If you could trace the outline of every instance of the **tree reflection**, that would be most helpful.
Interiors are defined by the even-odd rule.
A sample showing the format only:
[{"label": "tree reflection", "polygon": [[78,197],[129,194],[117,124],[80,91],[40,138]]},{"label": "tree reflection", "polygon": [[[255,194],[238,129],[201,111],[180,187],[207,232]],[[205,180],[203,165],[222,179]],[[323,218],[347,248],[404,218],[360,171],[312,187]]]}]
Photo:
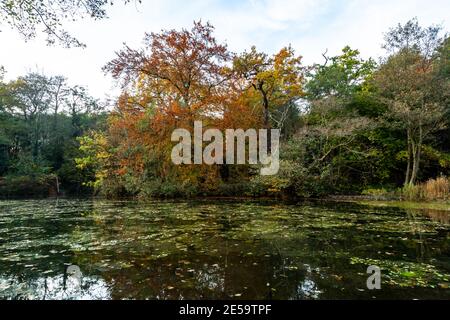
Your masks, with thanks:
[{"label": "tree reflection", "polygon": [[[404,260],[420,260],[440,267],[443,272],[450,269],[448,262],[448,225],[419,216],[408,219],[404,212],[381,208],[376,210],[358,206],[283,205],[271,203],[216,201],[162,202],[139,203],[135,202],[84,201],[60,200],[57,205],[49,201],[13,202],[3,203],[4,210],[0,215],[0,239],[7,239],[0,242],[0,297],[18,299],[305,299],[366,297],[371,298],[373,294],[363,290],[366,279],[364,267],[350,264],[351,257]],[[66,271],[69,265],[79,265],[83,276],[78,289]],[[440,296],[440,291],[409,288],[417,296]],[[384,297],[390,298],[400,293],[391,289],[384,292]]]}]

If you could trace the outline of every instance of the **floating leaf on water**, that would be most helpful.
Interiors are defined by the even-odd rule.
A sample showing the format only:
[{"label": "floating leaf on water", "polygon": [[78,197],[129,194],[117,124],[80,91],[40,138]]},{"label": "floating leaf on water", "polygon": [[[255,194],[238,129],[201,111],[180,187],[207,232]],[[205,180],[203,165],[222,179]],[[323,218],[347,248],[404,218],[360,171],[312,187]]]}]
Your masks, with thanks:
[{"label": "floating leaf on water", "polygon": [[[445,296],[449,277],[445,253],[447,248],[449,227],[440,223],[436,224],[415,215],[412,220],[404,210],[378,209],[335,203],[331,206],[327,204],[272,205],[262,204],[260,200],[243,202],[213,201],[158,201],[147,203],[128,201],[79,200],[75,201],[60,200],[56,208],[53,201],[0,201],[0,258],[3,269],[12,271],[5,278],[22,276],[20,286],[9,288],[7,293],[0,292],[0,298],[18,296],[40,298],[41,283],[33,280],[47,278],[59,281],[53,288],[59,290],[62,283],[63,263],[79,265],[87,280],[92,276],[110,280],[107,289],[117,293],[117,298],[163,298],[156,285],[147,285],[155,279],[171,279],[175,274],[179,284],[184,282],[183,275],[188,278],[179,297],[207,298],[220,297],[229,288],[240,288],[244,281],[249,298],[264,298],[268,290],[257,290],[257,283],[264,283],[270,273],[278,287],[277,298],[290,298],[292,293],[288,289],[298,285],[299,278],[306,276],[295,271],[301,268],[311,279],[312,290],[332,292],[326,296],[351,298],[361,296],[354,284],[363,287],[367,278],[366,269],[368,265],[378,265],[382,270],[385,297],[390,298],[390,289],[421,287],[426,288],[443,288],[434,290],[404,290],[409,295],[420,298]],[[419,245],[417,237],[425,243],[423,260],[418,260],[416,254]],[[337,289],[329,290],[341,277],[340,272],[346,277]],[[97,291],[93,282],[86,281],[86,291]],[[225,289],[224,271],[219,269],[227,262],[227,285]],[[369,260],[378,250],[382,258]],[[350,260],[352,266],[346,263],[351,256],[359,256],[357,260]],[[354,243],[351,247],[346,240],[351,238]],[[188,269],[189,273],[182,269],[174,270],[178,266]],[[227,225],[223,229],[225,216]],[[334,267],[321,268],[326,265]]]}]

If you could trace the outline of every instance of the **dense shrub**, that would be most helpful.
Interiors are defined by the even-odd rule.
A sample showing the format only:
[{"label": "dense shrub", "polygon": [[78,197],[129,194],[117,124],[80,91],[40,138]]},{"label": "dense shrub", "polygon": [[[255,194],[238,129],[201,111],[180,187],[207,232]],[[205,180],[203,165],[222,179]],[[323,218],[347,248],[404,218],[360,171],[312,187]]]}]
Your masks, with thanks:
[{"label": "dense shrub", "polygon": [[251,196],[252,194],[252,184],[249,182],[240,182],[238,183],[229,183],[227,184],[223,183],[218,186],[216,193],[217,195],[226,197],[245,196]]},{"label": "dense shrub", "polygon": [[55,175],[50,174],[48,175],[41,175],[35,177],[31,176],[13,175],[0,179],[0,197],[4,198],[9,197],[44,197],[57,195],[56,179]]},{"label": "dense shrub", "polygon": [[384,200],[388,198],[390,194],[390,192],[384,188],[380,188],[378,189],[374,188],[371,188],[363,190],[362,195],[365,195],[373,198],[377,200]]}]

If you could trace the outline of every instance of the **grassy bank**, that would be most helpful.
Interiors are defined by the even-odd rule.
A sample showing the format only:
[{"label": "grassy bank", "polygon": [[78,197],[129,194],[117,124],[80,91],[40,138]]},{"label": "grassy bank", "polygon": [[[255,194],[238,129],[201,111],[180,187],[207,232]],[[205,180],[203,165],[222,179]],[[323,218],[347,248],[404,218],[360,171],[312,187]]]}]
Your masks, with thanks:
[{"label": "grassy bank", "polygon": [[355,200],[351,201],[359,204],[380,207],[396,207],[404,209],[422,209],[446,211],[450,212],[450,202],[435,201],[429,202],[404,201],[398,201],[392,200],[394,201],[370,200]]}]

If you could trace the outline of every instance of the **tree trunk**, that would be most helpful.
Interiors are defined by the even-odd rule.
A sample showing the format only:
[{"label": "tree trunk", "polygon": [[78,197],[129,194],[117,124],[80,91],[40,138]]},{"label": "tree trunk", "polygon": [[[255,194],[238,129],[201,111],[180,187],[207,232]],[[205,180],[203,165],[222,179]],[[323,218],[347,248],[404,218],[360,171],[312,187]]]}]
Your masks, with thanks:
[{"label": "tree trunk", "polygon": [[412,154],[411,137],[410,128],[408,128],[407,131],[407,142],[408,148],[407,163],[407,167],[405,179],[404,186],[406,186],[410,183],[411,167]]},{"label": "tree trunk", "polygon": [[261,91],[263,95],[264,118],[264,126],[267,131],[267,154],[271,154],[271,130],[270,121],[269,106],[269,102],[267,96],[267,95],[262,89]]},{"label": "tree trunk", "polygon": [[419,137],[414,156],[414,163],[410,184],[414,186],[415,181],[416,181],[419,170],[421,154],[421,148],[423,140],[423,134],[422,125],[419,125]]},{"label": "tree trunk", "polygon": [[55,104],[54,113],[53,126],[54,132],[56,132],[57,126],[58,117],[59,105],[59,97],[62,84],[63,83],[59,83],[59,84],[56,91],[55,96]]},{"label": "tree trunk", "polygon": [[58,176],[57,175],[55,179],[56,187],[56,191],[58,197],[60,194],[60,185]]},{"label": "tree trunk", "polygon": [[413,186],[415,182],[416,178],[416,174],[418,169],[417,168],[417,158],[418,152],[417,154],[418,146],[415,144],[414,144],[412,149],[413,151],[413,164],[411,176],[409,183],[410,186]]}]

